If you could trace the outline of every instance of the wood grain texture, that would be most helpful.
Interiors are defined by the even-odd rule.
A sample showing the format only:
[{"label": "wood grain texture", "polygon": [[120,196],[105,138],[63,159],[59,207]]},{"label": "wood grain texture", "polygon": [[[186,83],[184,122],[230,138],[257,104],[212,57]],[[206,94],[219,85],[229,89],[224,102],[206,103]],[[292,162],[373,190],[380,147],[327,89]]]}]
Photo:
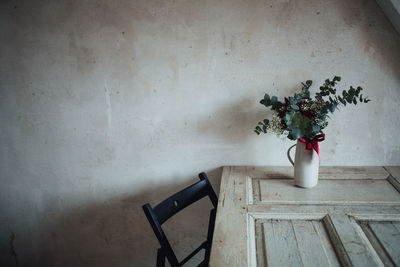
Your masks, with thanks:
[{"label": "wood grain texture", "polygon": [[340,266],[334,250],[330,242],[325,242],[330,239],[327,233],[324,229],[323,223],[320,221],[312,221],[292,220],[292,223],[298,246],[299,251],[302,259],[303,266]]},{"label": "wood grain texture", "polygon": [[291,221],[285,220],[280,221],[276,220],[271,220],[263,223],[264,243],[265,241],[266,251],[267,265],[272,267],[289,266],[304,266],[299,252],[296,238]]},{"label": "wood grain texture", "polygon": [[263,221],[261,220],[257,220],[255,224],[255,233],[256,253],[256,262],[257,266],[266,266],[267,260],[267,255],[266,250],[267,252],[265,239],[264,237],[265,235],[264,229],[266,228],[263,225]]},{"label": "wood grain texture", "polygon": [[[384,168],[380,166],[359,166],[355,167],[351,166],[320,166],[319,171],[319,180],[330,179],[379,179],[387,179],[389,175],[388,171]],[[293,179],[294,171],[293,167],[289,167],[279,166],[275,167],[267,166],[238,166],[240,167],[235,167],[235,171],[241,173],[242,175],[249,176],[253,178],[264,178],[273,179],[277,178],[284,179]]]},{"label": "wood grain texture", "polygon": [[393,177],[399,182],[400,182],[400,166],[385,166],[384,169]]},{"label": "wood grain texture", "polygon": [[336,254],[331,238],[328,233],[326,227],[325,223],[326,222],[320,221],[324,223],[313,221],[313,225],[316,233],[317,233],[320,240],[329,264],[329,266],[340,266],[339,261]]},{"label": "wood grain texture", "polygon": [[322,220],[265,220],[261,219],[256,221],[256,236],[257,266],[285,266],[289,265],[296,266],[340,266],[339,262],[329,236],[323,224]]},{"label": "wood grain texture", "polygon": [[[400,168],[391,167],[386,169],[382,167],[320,167],[320,182],[314,189],[305,189],[294,187],[292,181],[293,167],[254,167],[240,166],[238,167],[224,167],[222,177],[217,216],[210,262],[210,266],[360,266],[380,266],[395,261],[398,246],[392,232],[399,228],[400,216],[400,193],[395,187],[393,181],[399,181]],[[374,243],[381,243],[377,233],[389,244],[376,248]],[[378,223],[374,225],[376,232],[368,225],[368,233],[361,222]],[[388,229],[380,227],[382,222],[391,223],[393,228]],[[375,242],[370,235],[376,236]]]},{"label": "wood grain texture", "polygon": [[246,177],[238,174],[235,170],[235,167],[224,167],[223,169],[219,199],[211,254],[210,266],[248,266],[247,238],[247,222],[246,181]]},{"label": "wood grain texture", "polygon": [[369,226],[369,222],[360,222],[360,226],[364,232],[369,241],[377,253],[384,264],[384,265],[389,267],[391,266],[395,266],[394,263],[386,251],[383,247],[381,243],[373,231]]},{"label": "wood grain texture", "polygon": [[[332,222],[336,232],[342,244],[346,254],[349,258],[353,266],[384,266],[382,262],[375,251],[372,247],[369,242],[365,242],[366,238],[364,240],[357,229],[358,225],[353,223],[350,218],[346,215],[340,214],[335,214],[329,216]],[[341,253],[339,253],[339,257],[341,257]]]},{"label": "wood grain texture", "polygon": [[388,172],[391,175],[388,177],[388,181],[400,192],[400,167],[398,166],[386,166],[385,168]]},{"label": "wood grain texture", "polygon": [[392,261],[396,266],[400,266],[400,232],[399,230],[400,226],[400,222],[370,222],[368,225],[373,232],[376,237],[380,242],[380,243]]},{"label": "wood grain texture", "polygon": [[360,179],[350,180],[323,180],[319,181],[318,186],[311,189],[300,189],[294,186],[293,181],[285,179],[259,179],[260,202],[270,203],[314,204],[374,204],[400,204],[400,196],[397,190],[386,180],[364,180]]},{"label": "wood grain texture", "polygon": [[350,214],[359,220],[370,220],[387,221],[400,220],[400,205],[378,205],[378,207],[374,205],[314,205],[272,204],[261,204],[259,205],[254,205],[248,206],[248,212],[249,214],[258,218],[266,218],[270,219],[274,218],[283,219],[293,218],[294,217],[298,219],[320,219],[324,217],[328,214]]}]

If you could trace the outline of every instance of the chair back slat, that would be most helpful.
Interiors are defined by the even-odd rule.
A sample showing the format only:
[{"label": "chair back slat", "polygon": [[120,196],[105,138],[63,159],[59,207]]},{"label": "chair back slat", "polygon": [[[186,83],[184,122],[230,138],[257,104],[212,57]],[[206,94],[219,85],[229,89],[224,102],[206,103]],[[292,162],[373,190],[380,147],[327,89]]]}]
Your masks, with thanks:
[{"label": "chair back slat", "polygon": [[168,258],[168,259],[172,267],[181,266],[183,262],[180,264],[177,259],[175,254],[172,249],[169,242],[162,229],[161,225],[174,215],[183,209],[204,197],[208,196],[213,204],[214,208],[211,213],[209,225],[209,232],[207,238],[205,249],[206,249],[206,254],[205,261],[208,262],[211,248],[212,234],[214,226],[216,207],[217,209],[218,199],[205,173],[200,173],[199,175],[200,181],[182,190],[166,199],[153,208],[148,203],[142,206],[147,218],[148,219],[155,234],[161,246],[158,258],[159,258],[161,254]]},{"label": "chair back slat", "polygon": [[157,216],[154,211],[148,203],[142,206],[146,216],[147,217],[154,232],[161,246],[161,249],[170,262],[171,266],[179,266],[179,262],[168,240],[165,235],[164,231],[162,230],[161,225],[158,221]]},{"label": "chair back slat", "polygon": [[154,211],[157,217],[160,224],[162,224],[166,221],[171,217],[183,209],[202,198],[208,195],[206,188],[207,184],[205,180],[203,180],[196,183],[173,195],[165,200],[154,207]]},{"label": "chair back slat", "polygon": [[206,174],[203,172],[199,174],[200,181],[201,180],[205,180],[207,183],[207,188],[208,194],[212,203],[215,209],[216,208],[217,208],[218,203],[218,199],[208,179]]}]

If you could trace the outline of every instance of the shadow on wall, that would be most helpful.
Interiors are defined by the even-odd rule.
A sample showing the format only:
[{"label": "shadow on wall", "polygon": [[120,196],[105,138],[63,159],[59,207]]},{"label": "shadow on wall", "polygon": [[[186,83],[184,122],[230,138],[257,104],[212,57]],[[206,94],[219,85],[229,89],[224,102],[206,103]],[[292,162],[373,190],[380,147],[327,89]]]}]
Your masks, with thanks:
[{"label": "shadow on wall", "polygon": [[246,96],[241,100],[231,104],[216,111],[214,117],[210,115],[208,118],[198,122],[197,129],[197,133],[198,135],[215,137],[219,143],[240,144],[243,148],[247,141],[251,140],[254,136],[253,131],[258,122],[257,118],[264,118],[266,111],[255,108],[260,105],[258,102],[263,96]]},{"label": "shadow on wall", "polygon": [[[19,266],[133,266],[155,266],[156,260],[156,252],[159,246],[156,238],[142,210],[142,205],[147,202],[153,206],[174,193],[197,181],[197,177],[186,184],[170,184],[156,188],[150,188],[134,195],[113,199],[87,207],[63,212],[63,217],[57,218],[45,218],[45,221],[56,221],[51,225],[44,224],[38,254],[29,259],[19,259]],[[179,259],[185,257],[206,239],[209,211],[212,207],[211,203],[208,198],[203,198],[166,222],[163,227]],[[218,195],[222,168],[217,168],[207,173],[215,191]],[[196,266],[202,259],[200,254],[187,266]]]},{"label": "shadow on wall", "polygon": [[343,15],[343,21],[350,27],[359,27],[359,36],[358,36],[360,48],[368,64],[370,59],[371,60],[379,64],[380,67],[388,73],[394,73],[393,77],[400,83],[400,50],[398,49],[400,42],[400,34],[398,34],[394,27],[384,14],[376,1],[372,0],[364,1],[360,0],[358,1],[338,1],[338,7]]}]

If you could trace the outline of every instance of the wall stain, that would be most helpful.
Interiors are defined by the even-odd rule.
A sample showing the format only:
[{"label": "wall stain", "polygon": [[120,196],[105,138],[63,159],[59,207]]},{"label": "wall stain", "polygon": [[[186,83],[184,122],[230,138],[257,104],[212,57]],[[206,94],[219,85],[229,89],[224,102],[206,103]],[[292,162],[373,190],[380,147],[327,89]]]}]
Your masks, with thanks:
[{"label": "wall stain", "polygon": [[93,48],[90,48],[83,45],[80,45],[75,33],[71,32],[69,34],[69,50],[70,56],[76,59],[76,62],[77,72],[83,74],[89,74],[94,69],[93,64],[95,64],[96,60],[94,56]]},{"label": "wall stain", "polygon": [[177,58],[174,56],[170,56],[168,60],[168,63],[169,67],[173,73],[172,82],[173,89],[174,88],[178,86],[177,84],[179,80],[179,64]]},{"label": "wall stain", "polygon": [[225,49],[226,45],[226,38],[224,29],[222,29],[222,35],[221,33],[222,40],[222,44]]},{"label": "wall stain", "polygon": [[14,244],[15,238],[16,238],[14,233],[12,232],[10,235],[9,245],[10,249],[10,253],[14,259],[15,263],[15,266],[18,267],[18,256],[16,252]]},{"label": "wall stain", "polygon": [[233,35],[231,40],[230,43],[229,49],[232,50],[233,50],[234,46],[234,41],[235,43],[234,39],[235,41],[235,36]]},{"label": "wall stain", "polygon": [[371,42],[368,40],[367,40],[364,45],[364,53],[369,55],[373,55],[375,51],[375,50],[372,46]]}]

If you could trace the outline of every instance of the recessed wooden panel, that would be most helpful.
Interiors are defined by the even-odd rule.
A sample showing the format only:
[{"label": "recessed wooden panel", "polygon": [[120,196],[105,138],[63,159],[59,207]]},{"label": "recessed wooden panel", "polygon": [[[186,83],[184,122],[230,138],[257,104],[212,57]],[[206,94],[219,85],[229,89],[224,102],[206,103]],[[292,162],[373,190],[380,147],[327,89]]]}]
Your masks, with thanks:
[{"label": "recessed wooden panel", "polygon": [[339,262],[334,249],[331,243],[330,238],[324,226],[322,221],[314,220],[258,220],[256,223],[256,232],[257,266],[340,266]]},{"label": "recessed wooden panel", "polygon": [[287,204],[364,204],[368,205],[373,204],[400,204],[400,196],[396,189],[386,180],[320,180],[317,186],[311,189],[305,189],[294,186],[294,181],[287,179],[253,179],[253,196],[254,204],[262,203]]},{"label": "recessed wooden panel", "polygon": [[386,266],[400,266],[400,222],[380,221],[368,221],[366,222],[361,222],[360,224],[366,235],[374,248],[378,253],[380,257]]},{"label": "recessed wooden panel", "polygon": [[[383,167],[377,166],[320,166],[319,171],[319,179],[384,179],[388,179],[389,173]],[[260,178],[268,177],[268,179],[293,179],[294,175],[294,167],[282,167],[284,166],[276,167],[259,166],[255,167],[242,166],[240,167],[235,167],[235,173],[241,173],[248,176]]]}]

